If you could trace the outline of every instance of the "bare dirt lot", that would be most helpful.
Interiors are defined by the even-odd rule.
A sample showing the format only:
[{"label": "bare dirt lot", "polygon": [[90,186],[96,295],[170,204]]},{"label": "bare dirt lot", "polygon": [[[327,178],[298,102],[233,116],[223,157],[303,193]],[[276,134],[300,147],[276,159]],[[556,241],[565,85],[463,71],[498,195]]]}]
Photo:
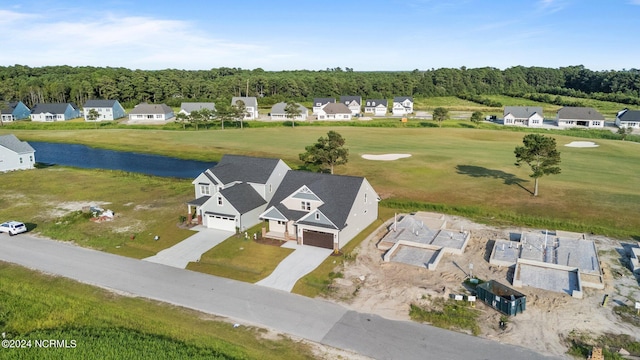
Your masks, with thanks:
[{"label": "bare dirt lot", "polygon": [[[435,271],[409,265],[382,261],[383,252],[377,249],[375,245],[386,232],[384,226],[366,240],[356,249],[357,255],[340,270],[344,276],[334,280],[331,296],[333,300],[357,311],[373,313],[392,319],[409,320],[409,310],[411,303],[428,307],[432,298],[449,298],[450,294],[469,294],[462,284],[469,274],[469,264],[473,263],[473,275],[483,280],[495,280],[511,287],[507,268],[492,265],[488,262],[494,239],[509,239],[509,234],[537,230],[521,228],[495,228],[475,223],[463,218],[447,216],[447,229],[469,229],[473,235],[463,255],[445,255]],[[500,342],[526,347],[548,355],[566,356],[567,344],[562,339],[574,330],[589,334],[594,338],[606,333],[627,334],[639,341],[640,328],[621,320],[613,311],[614,306],[624,305],[634,307],[636,301],[640,301],[640,290],[639,281],[626,266],[628,259],[626,246],[635,245],[633,241],[621,241],[600,236],[586,236],[596,243],[604,275],[605,290],[585,289],[583,299],[576,299],[565,293],[559,293],[528,287],[514,289],[526,295],[526,311],[510,318],[504,331],[499,326],[501,313],[479,301],[476,307],[481,313],[478,321],[481,329],[480,336]],[[610,294],[605,306],[601,305],[605,294]]]}]

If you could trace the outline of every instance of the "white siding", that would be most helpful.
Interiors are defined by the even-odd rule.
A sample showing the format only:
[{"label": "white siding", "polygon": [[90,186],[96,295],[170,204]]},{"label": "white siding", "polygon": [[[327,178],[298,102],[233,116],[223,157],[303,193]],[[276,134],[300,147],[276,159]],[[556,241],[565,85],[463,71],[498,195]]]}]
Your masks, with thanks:
[{"label": "white siding", "polygon": [[34,153],[20,154],[13,151],[2,146],[0,146],[0,171],[4,172],[5,171],[32,169],[34,169],[35,159]]}]

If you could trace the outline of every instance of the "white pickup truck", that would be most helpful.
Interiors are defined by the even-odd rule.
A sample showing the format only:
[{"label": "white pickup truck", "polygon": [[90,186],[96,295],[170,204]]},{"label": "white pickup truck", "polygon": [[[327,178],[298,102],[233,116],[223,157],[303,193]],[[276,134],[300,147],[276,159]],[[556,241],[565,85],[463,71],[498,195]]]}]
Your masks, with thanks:
[{"label": "white pickup truck", "polygon": [[27,231],[27,229],[24,223],[16,221],[8,221],[1,224],[0,225],[0,233],[2,232],[7,233],[11,236],[21,233],[23,233]]}]

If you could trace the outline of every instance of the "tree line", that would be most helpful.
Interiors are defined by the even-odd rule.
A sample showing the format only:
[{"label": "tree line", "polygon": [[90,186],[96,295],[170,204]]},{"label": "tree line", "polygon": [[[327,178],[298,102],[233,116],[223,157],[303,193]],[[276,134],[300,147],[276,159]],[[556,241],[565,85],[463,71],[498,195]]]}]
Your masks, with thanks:
[{"label": "tree line", "polygon": [[464,67],[406,71],[357,72],[350,68],[335,68],[317,71],[304,70],[288,71],[266,71],[262,69],[218,68],[207,70],[133,70],[124,68],[55,66],[37,67],[16,65],[0,67],[0,99],[7,101],[22,101],[29,106],[42,102],[73,102],[81,106],[87,99],[117,99],[128,109],[141,102],[159,103],[163,102],[170,106],[177,106],[186,101],[227,101],[234,96],[257,96],[261,105],[267,107],[281,101],[311,101],[315,97],[338,97],[342,95],[359,95],[365,98],[391,98],[395,96],[429,97],[436,96],[462,96],[480,102],[487,101],[480,95],[538,93],[610,100],[640,105],[640,70],[636,69],[613,71],[593,71],[580,66],[553,68],[515,66],[503,70],[490,67],[468,69]]}]

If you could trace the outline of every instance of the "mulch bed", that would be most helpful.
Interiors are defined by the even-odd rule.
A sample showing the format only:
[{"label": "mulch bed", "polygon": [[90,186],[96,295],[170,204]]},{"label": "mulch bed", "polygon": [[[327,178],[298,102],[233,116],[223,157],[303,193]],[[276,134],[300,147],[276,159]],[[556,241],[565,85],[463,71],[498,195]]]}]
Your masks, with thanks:
[{"label": "mulch bed", "polygon": [[280,247],[281,246],[286,242],[282,240],[278,240],[270,238],[264,238],[259,236],[255,241],[254,239],[255,242],[266,245],[276,246]]}]

